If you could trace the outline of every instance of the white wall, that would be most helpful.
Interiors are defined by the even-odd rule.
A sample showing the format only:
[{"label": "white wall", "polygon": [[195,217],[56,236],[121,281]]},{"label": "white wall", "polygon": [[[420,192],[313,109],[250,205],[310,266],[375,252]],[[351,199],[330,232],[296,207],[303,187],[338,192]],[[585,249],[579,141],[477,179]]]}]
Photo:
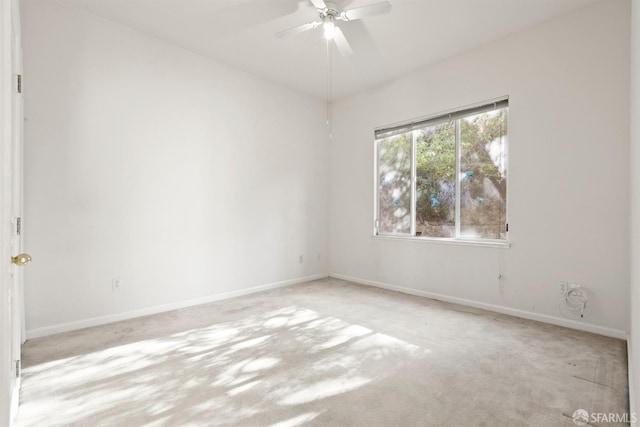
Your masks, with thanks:
[{"label": "white wall", "polygon": [[631,27],[631,107],[630,115],[631,121],[631,154],[630,158],[631,182],[631,266],[631,333],[630,337],[631,357],[629,361],[630,370],[631,410],[640,415],[640,282],[640,4],[637,0],[632,2]]},{"label": "white wall", "polygon": [[[588,290],[591,313],[578,326],[616,336],[625,336],[629,323],[629,245],[628,241],[629,207],[629,1],[607,0],[416,72],[376,89],[334,103],[334,138],[331,144],[330,273],[405,288],[413,293],[436,294],[549,321],[563,323],[559,307],[559,281],[578,281]],[[373,128],[432,114],[502,96],[510,96],[509,136],[510,140],[509,215],[511,249],[502,249],[373,239]]]},{"label": "white wall", "polygon": [[[87,14],[49,2],[26,1],[24,15],[26,102],[26,168],[25,243],[34,260],[26,273],[26,323],[31,336],[86,325],[91,318],[113,319],[154,306],[190,301],[287,280],[328,274],[328,135],[324,119],[324,103]],[[121,277],[123,289],[113,293],[110,280]],[[304,263],[297,262],[300,254],[304,255]]]}]

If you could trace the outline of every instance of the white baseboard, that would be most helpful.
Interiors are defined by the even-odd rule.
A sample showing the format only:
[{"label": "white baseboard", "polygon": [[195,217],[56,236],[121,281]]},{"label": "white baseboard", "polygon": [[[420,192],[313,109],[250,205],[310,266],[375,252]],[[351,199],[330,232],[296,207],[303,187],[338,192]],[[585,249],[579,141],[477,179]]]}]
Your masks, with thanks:
[{"label": "white baseboard", "polygon": [[292,285],[328,277],[328,274],[316,274],[298,278],[281,281],[239,290],[215,294],[203,297],[144,308],[126,312],[107,315],[65,323],[28,330],[26,332],[27,339],[31,339],[96,326],[107,324],[139,317],[170,311],[227,299]]},{"label": "white baseboard", "polygon": [[412,295],[419,296],[441,301],[463,305],[522,318],[565,327],[594,333],[625,340],[627,339],[627,332],[620,330],[576,321],[533,312],[496,305],[455,297],[404,287],[389,284],[345,275],[336,273],[330,273],[329,276],[335,278],[371,286],[395,291]]}]

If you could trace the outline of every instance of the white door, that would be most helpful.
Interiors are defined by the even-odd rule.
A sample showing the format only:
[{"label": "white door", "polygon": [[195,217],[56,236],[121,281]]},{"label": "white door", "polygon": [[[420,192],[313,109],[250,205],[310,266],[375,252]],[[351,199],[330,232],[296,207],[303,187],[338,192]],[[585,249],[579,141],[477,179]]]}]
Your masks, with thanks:
[{"label": "white door", "polygon": [[[12,225],[11,252],[14,256],[22,253],[22,239],[23,221],[22,217],[23,197],[23,125],[24,121],[22,93],[22,56],[20,22],[20,16],[18,7],[19,3],[15,2],[12,15],[12,47],[13,73],[15,81],[15,87],[13,91],[12,108],[13,123],[12,130],[12,164],[11,168],[12,188]],[[12,345],[12,366],[15,366],[11,406],[11,416],[13,420],[16,416],[19,404],[19,398],[21,367],[20,363],[21,347],[24,341],[23,300],[23,276],[20,264],[31,258],[16,259],[10,266],[11,271]]]},{"label": "white door", "polygon": [[26,264],[31,258],[21,253],[22,245],[21,231],[18,226],[22,221],[18,219],[22,216],[22,133],[23,123],[22,98],[17,76],[21,74],[20,19],[18,0],[0,1],[0,118],[1,148],[0,176],[2,204],[0,235],[2,239],[0,266],[0,295],[1,327],[3,335],[1,340],[0,355],[0,425],[11,425],[18,411],[20,380],[20,350],[23,340],[23,297],[21,265]]}]

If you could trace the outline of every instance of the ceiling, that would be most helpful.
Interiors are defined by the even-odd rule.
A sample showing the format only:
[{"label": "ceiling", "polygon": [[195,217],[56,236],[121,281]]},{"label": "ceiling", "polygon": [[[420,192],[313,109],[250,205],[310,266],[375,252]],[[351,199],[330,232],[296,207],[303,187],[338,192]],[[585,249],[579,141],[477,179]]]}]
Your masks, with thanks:
[{"label": "ceiling", "polygon": [[[215,60],[263,77],[308,94],[322,98],[327,98],[327,45],[320,28],[285,38],[275,38],[275,33],[318,19],[318,14],[309,0],[57,0],[63,4],[79,8],[112,21],[154,36]],[[339,24],[355,52],[350,58],[341,57],[332,43],[332,99],[343,97],[384,83],[412,71],[585,6],[595,0],[389,0],[392,4],[392,13]],[[347,9],[381,1],[376,0],[333,0],[339,9]]]}]

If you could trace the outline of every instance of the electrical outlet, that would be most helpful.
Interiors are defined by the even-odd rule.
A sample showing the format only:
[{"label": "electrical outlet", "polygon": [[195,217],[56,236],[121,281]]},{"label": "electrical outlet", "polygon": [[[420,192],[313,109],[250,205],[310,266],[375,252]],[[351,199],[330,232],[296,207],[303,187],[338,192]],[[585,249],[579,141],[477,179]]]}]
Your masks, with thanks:
[{"label": "electrical outlet", "polygon": [[299,263],[303,263],[303,255],[299,255]]},{"label": "electrical outlet", "polygon": [[120,278],[113,278],[112,281],[112,289],[113,291],[117,291],[121,289],[122,285],[122,282]]},{"label": "electrical outlet", "polygon": [[561,281],[559,285],[560,285],[560,293],[565,294],[568,292],[569,286],[568,282],[566,281]]}]

